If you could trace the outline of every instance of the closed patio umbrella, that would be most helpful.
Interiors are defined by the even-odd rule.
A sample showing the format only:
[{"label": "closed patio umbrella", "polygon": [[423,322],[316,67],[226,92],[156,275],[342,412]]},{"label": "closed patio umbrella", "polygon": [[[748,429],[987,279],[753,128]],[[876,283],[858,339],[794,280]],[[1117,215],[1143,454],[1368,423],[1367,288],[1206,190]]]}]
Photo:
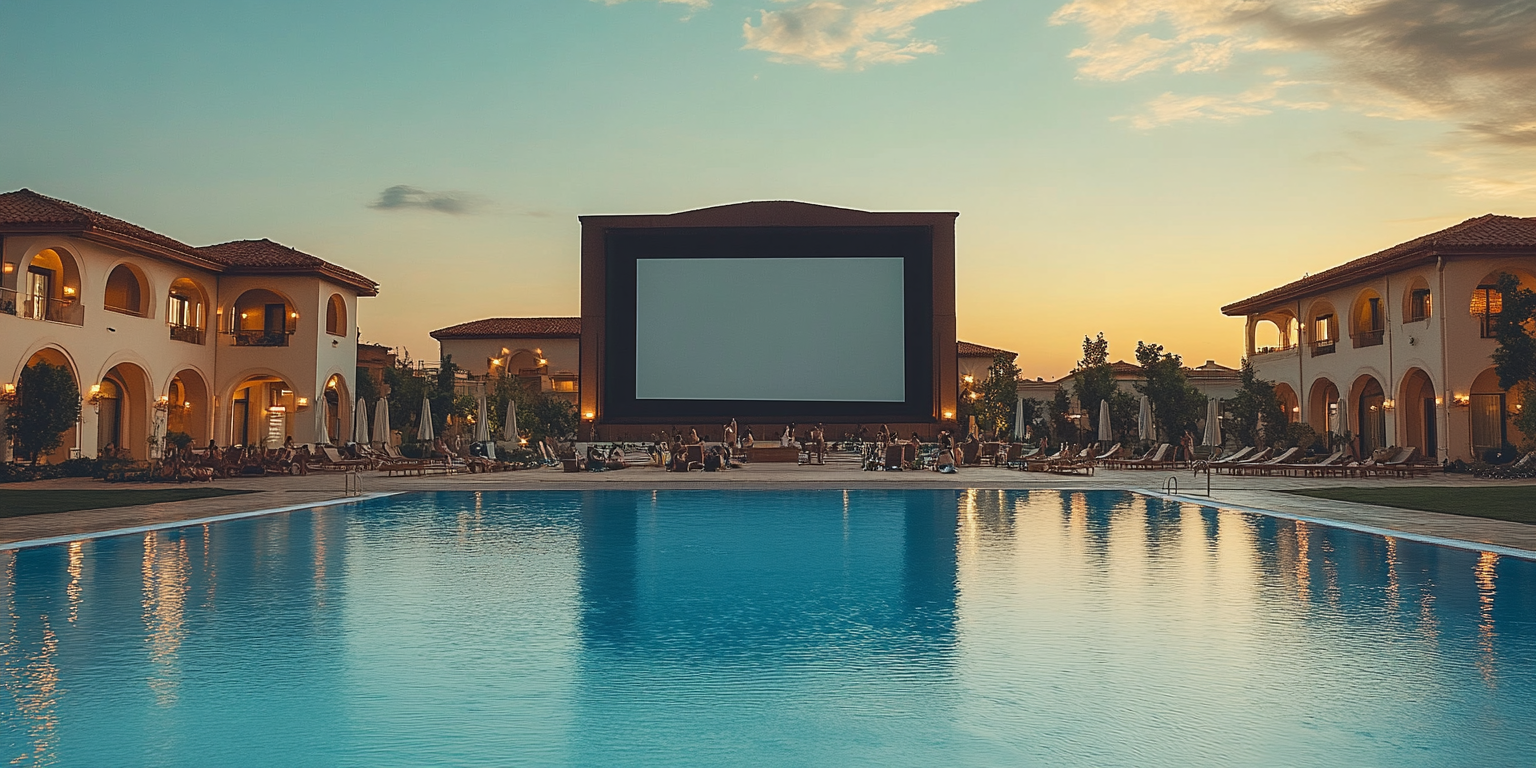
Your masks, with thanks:
[{"label": "closed patio umbrella", "polygon": [[381,398],[376,402],[373,426],[373,437],[375,441],[387,446],[391,440],[390,431],[388,400]]},{"label": "closed patio umbrella", "polygon": [[1140,395],[1137,425],[1138,436],[1144,441],[1150,441],[1154,439],[1151,408],[1149,398],[1145,395]]},{"label": "closed patio umbrella", "polygon": [[519,440],[516,416],[516,406],[515,401],[509,400],[507,406],[507,410],[502,429],[502,436],[505,441],[514,442]]},{"label": "closed patio umbrella", "polygon": [[482,387],[478,395],[475,437],[475,442],[482,443],[491,441],[486,395]]},{"label": "closed patio umbrella", "polygon": [[1017,402],[1016,413],[1013,435],[1016,441],[1021,441],[1025,439],[1028,422],[1025,417],[1024,408],[1024,398],[1020,397]]},{"label": "closed patio umbrella", "polygon": [[354,427],[353,442],[362,445],[367,445],[370,441],[369,436],[368,413],[365,400],[360,397],[357,402],[354,414]]},{"label": "closed patio umbrella", "polygon": [[1101,400],[1101,406],[1099,410],[1098,427],[1098,440],[1102,442],[1113,442],[1113,437],[1110,413],[1110,407],[1107,400]]},{"label": "closed patio umbrella", "polygon": [[327,445],[331,444],[331,438],[328,431],[328,416],[327,409],[322,401],[321,407],[317,409],[318,423],[317,437],[315,441],[316,445]]},{"label": "closed patio umbrella", "polygon": [[424,395],[422,405],[417,435],[418,440],[422,442],[431,443],[435,435],[433,429],[432,418],[429,399]]},{"label": "closed patio umbrella", "polygon": [[1202,445],[1209,446],[1216,446],[1222,443],[1222,439],[1219,421],[1219,406],[1216,398],[1209,399]]},{"label": "closed patio umbrella", "polygon": [[1337,434],[1341,436],[1350,431],[1350,423],[1346,400],[1341,397],[1337,402],[1336,416],[1333,431]]},{"label": "closed patio umbrella", "polygon": [[977,434],[977,423],[974,415],[971,415],[968,420],[968,434],[973,435]]}]

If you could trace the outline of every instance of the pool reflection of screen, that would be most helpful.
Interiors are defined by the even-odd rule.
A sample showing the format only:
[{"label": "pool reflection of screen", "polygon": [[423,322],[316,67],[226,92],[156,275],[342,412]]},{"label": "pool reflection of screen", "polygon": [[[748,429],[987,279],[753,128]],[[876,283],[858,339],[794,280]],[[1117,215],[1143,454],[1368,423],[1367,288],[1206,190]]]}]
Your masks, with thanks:
[{"label": "pool reflection of screen", "polygon": [[635,398],[640,399],[878,402],[900,403],[906,399],[903,260],[899,258],[827,258],[667,259],[639,259],[636,264],[636,321]]}]

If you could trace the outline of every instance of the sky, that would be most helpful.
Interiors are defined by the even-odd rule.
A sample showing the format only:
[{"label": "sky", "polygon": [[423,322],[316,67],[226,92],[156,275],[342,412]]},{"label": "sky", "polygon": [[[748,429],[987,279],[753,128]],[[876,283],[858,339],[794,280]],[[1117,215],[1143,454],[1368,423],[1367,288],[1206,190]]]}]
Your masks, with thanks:
[{"label": "sky", "polygon": [[1132,359],[1137,340],[1161,344],[1191,362],[1239,363],[1243,320],[1222,317],[1219,306],[1482,213],[1536,216],[1536,4],[1525,0],[558,0],[107,2],[0,0],[0,189],[28,188],[96,209],[196,245],[263,236],[365,273],[383,287],[357,311],[363,341],[405,347],[414,358],[437,359],[429,330],[487,316],[578,315],[578,215],[673,212],[744,200],[790,199],[858,209],[957,211],[958,328],[961,339],[1018,351],[1025,376],[1060,377],[1078,360],[1083,335],[1106,333],[1112,358]]}]

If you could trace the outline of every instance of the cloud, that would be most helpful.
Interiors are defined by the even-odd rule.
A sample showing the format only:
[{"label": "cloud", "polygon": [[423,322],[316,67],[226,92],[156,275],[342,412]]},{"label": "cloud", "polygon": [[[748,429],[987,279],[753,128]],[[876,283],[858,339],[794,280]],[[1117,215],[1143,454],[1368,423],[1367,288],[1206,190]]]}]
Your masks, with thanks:
[{"label": "cloud", "polygon": [[743,25],[744,49],[766,52],[770,60],[781,63],[809,63],[829,69],[862,68],[875,64],[907,62],[920,55],[938,52],[937,44],[915,37],[915,22],[930,14],[966,5],[978,0],[854,0],[847,2],[814,0],[777,11],[763,10],[756,26],[749,18]]},{"label": "cloud", "polygon": [[[1053,13],[1052,24],[1079,24],[1087,33],[1087,43],[1071,53],[1083,78],[1118,82],[1153,72],[1194,73],[1227,69],[1240,59],[1263,61],[1278,59],[1316,72],[1306,84],[1275,80],[1233,97],[1160,95],[1129,120],[1139,128],[1192,119],[1229,120],[1287,109],[1313,109],[1329,105],[1384,119],[1446,122],[1454,127],[1436,150],[1463,172],[1480,178],[1463,186],[1483,193],[1531,190],[1532,176],[1511,170],[1493,171],[1510,158],[1535,167],[1536,139],[1536,4],[1528,0],[1072,0]],[[1310,91],[1302,98],[1280,98],[1280,92]],[[1264,97],[1276,84],[1275,96]]]},{"label": "cloud", "polygon": [[[657,0],[657,2],[668,4],[682,5],[693,11],[703,10],[709,8],[711,4],[710,0]],[[626,0],[594,0],[608,6],[617,5],[626,2]]]},{"label": "cloud", "polygon": [[431,192],[408,185],[396,185],[384,189],[376,200],[367,206],[379,210],[402,210],[415,209],[433,211],[458,215],[470,213],[481,206],[481,201],[475,196],[457,192]]}]

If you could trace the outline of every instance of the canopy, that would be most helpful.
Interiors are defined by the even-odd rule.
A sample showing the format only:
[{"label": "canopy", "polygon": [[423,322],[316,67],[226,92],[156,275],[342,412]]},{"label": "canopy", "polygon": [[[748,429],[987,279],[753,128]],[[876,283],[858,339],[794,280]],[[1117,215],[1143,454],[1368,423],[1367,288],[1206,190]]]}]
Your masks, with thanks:
[{"label": "canopy", "polygon": [[354,412],[354,427],[353,442],[362,445],[367,445],[370,441],[369,437],[368,412],[365,400],[360,397],[357,401],[356,408]]},{"label": "canopy", "polygon": [[1220,424],[1219,404],[1217,399],[1211,397],[1208,401],[1208,406],[1202,444],[1206,446],[1216,446],[1222,443]]},{"label": "canopy", "polygon": [[1098,440],[1104,442],[1111,442],[1114,440],[1111,426],[1110,407],[1107,400],[1101,400],[1101,406],[1099,410],[1098,427]]},{"label": "canopy", "polygon": [[1152,417],[1149,398],[1144,394],[1140,396],[1137,424],[1138,437],[1144,441],[1151,441],[1155,439]]},{"label": "canopy", "polygon": [[373,437],[375,441],[387,446],[391,441],[388,401],[384,397],[376,401],[373,428]]},{"label": "canopy", "polygon": [[475,442],[482,443],[491,441],[486,395],[483,387],[479,392],[478,397],[475,436]]},{"label": "canopy", "polygon": [[516,402],[510,399],[507,404],[507,410],[502,429],[502,436],[505,441],[515,442],[519,440],[516,416]]},{"label": "canopy", "polygon": [[429,399],[424,395],[422,401],[422,405],[417,435],[418,440],[422,442],[431,442],[434,438],[434,433]]}]

